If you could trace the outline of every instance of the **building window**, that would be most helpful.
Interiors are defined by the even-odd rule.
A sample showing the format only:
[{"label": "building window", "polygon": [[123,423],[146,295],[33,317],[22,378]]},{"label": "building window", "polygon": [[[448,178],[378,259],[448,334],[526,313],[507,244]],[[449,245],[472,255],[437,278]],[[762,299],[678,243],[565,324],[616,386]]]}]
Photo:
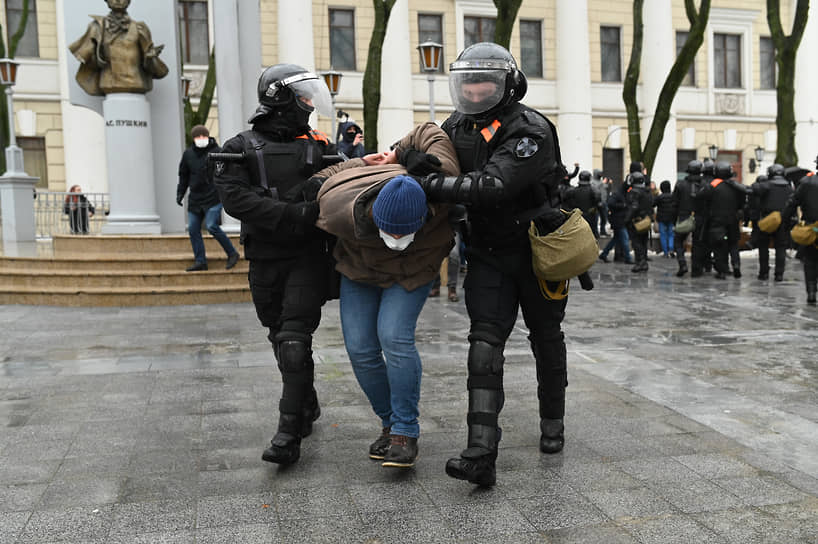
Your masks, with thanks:
[{"label": "building window", "polygon": [[685,179],[688,174],[686,172],[688,163],[696,159],[696,149],[677,149],[677,181]]},{"label": "building window", "polygon": [[208,30],[208,8],[206,0],[180,0],[177,6],[182,58],[183,64],[208,65],[210,52]]},{"label": "building window", "polygon": [[720,88],[742,88],[741,51],[741,35],[737,34],[713,34],[714,46],[714,67],[715,87]]},{"label": "building window", "polygon": [[776,85],[776,72],[775,49],[772,38],[768,37],[760,37],[760,89],[775,89]]},{"label": "building window", "polygon": [[[443,34],[442,15],[436,14],[418,14],[418,22],[419,44],[429,41],[444,45],[443,38]],[[445,62],[441,61],[438,72],[445,72],[444,68]],[[445,48],[441,53],[441,59],[445,59]],[[422,72],[422,62],[420,68]]]},{"label": "building window", "polygon": [[[694,59],[690,66],[688,71],[681,83],[682,86],[690,86],[695,87],[695,56]],[[690,32],[684,31],[676,31],[676,53],[678,57]]]},{"label": "building window", "polygon": [[520,59],[522,71],[529,77],[543,77],[542,29],[542,25],[541,21],[520,21],[520,30],[521,52]]},{"label": "building window", "polygon": [[[38,29],[37,22],[36,2],[33,0],[29,0],[29,10],[25,30],[18,44],[15,52],[15,56],[20,57],[39,57]],[[23,12],[23,0],[6,0],[6,19],[7,23],[6,28],[8,37],[13,35],[19,27]]]},{"label": "building window", "polygon": [[621,29],[617,26],[600,26],[601,56],[601,77],[603,82],[618,82],[622,81],[621,50]]},{"label": "building window", "polygon": [[45,140],[43,137],[25,137],[17,136],[17,145],[23,150],[23,160],[27,174],[39,178],[35,188],[44,189],[48,189],[48,175]]},{"label": "building window", "polygon": [[464,43],[465,47],[481,42],[493,42],[494,38],[496,23],[496,18],[468,16],[464,17]]},{"label": "building window", "polygon": [[330,63],[332,68],[339,70],[348,70],[352,71],[356,70],[355,56],[354,11],[346,9],[329,9]]}]

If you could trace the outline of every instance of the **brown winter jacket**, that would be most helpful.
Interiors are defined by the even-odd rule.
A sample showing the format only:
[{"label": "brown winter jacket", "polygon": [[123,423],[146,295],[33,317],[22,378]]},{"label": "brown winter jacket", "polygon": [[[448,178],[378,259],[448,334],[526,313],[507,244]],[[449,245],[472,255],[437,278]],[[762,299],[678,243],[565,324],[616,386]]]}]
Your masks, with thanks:
[{"label": "brown winter jacket", "polygon": [[[373,220],[371,209],[378,192],[391,179],[407,172],[400,164],[368,166],[360,159],[354,159],[322,170],[316,176],[327,177],[318,194],[320,213],[316,226],[338,237],[334,255],[337,261],[336,269],[351,280],[387,288],[397,282],[409,292],[432,281],[438,273],[441,262],[448,254],[453,244],[453,233],[448,220],[449,206],[444,204],[430,204],[426,221],[405,251],[389,250],[380,238],[378,229]],[[459,166],[455,150],[446,134],[433,123],[425,123],[416,128],[396,144],[396,152],[411,148],[435,155],[440,159],[445,175],[459,175]]]}]

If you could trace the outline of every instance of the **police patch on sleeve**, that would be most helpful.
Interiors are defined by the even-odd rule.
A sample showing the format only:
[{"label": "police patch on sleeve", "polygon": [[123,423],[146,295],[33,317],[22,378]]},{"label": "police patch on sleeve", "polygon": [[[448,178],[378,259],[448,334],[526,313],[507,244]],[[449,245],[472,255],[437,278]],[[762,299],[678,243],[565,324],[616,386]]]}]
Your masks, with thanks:
[{"label": "police patch on sleeve", "polygon": [[522,137],[518,142],[515,148],[515,155],[520,158],[527,158],[533,156],[538,150],[538,146],[536,142],[532,139],[528,137]]},{"label": "police patch on sleeve", "polygon": [[217,161],[215,164],[215,174],[216,176],[220,176],[224,173],[226,166],[225,162],[221,161]]}]

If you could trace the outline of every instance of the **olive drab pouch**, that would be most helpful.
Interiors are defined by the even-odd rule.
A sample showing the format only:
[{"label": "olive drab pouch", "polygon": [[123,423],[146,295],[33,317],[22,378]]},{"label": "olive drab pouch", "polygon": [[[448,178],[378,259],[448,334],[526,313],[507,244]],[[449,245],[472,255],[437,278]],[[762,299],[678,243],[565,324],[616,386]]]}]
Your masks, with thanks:
[{"label": "olive drab pouch", "polygon": [[774,233],[780,226],[782,222],[782,219],[780,211],[774,211],[764,217],[758,222],[758,226],[760,230],[766,233]]},{"label": "olive drab pouch", "polygon": [[588,223],[583,219],[581,210],[575,209],[570,212],[561,211],[567,216],[566,221],[554,231],[541,236],[535,222],[531,221],[528,233],[532,252],[532,265],[536,277],[550,282],[561,282],[581,274],[589,270],[598,257],[598,244]]},{"label": "olive drab pouch", "polygon": [[693,231],[695,227],[695,219],[693,215],[691,215],[686,218],[682,220],[678,220],[675,225],[674,231],[679,234],[687,234]]},{"label": "olive drab pouch", "polygon": [[804,246],[814,245],[818,239],[818,221],[808,224],[802,221],[791,230],[790,235],[793,241],[798,244]]},{"label": "olive drab pouch", "polygon": [[640,219],[635,219],[633,222],[633,226],[637,233],[642,233],[646,232],[650,229],[652,222],[650,216],[645,216]]}]

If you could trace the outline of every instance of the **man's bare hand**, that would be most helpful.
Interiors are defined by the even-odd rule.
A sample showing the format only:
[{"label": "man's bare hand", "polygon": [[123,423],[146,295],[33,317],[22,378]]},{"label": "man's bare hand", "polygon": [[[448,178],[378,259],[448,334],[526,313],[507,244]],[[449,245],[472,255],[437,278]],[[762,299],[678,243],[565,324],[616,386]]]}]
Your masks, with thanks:
[{"label": "man's bare hand", "polygon": [[366,155],[361,159],[369,166],[381,165],[390,164],[397,164],[397,160],[396,155],[394,151],[384,151],[386,152],[374,153]]}]

